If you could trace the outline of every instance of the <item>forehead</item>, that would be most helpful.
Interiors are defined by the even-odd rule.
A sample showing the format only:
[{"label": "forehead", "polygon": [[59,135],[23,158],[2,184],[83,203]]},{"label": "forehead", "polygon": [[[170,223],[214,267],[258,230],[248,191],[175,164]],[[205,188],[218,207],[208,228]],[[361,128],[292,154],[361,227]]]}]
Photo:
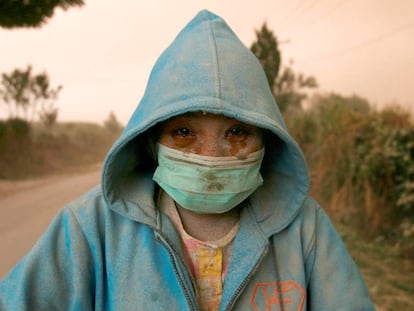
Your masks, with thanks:
[{"label": "forehead", "polygon": [[189,112],[184,114],[173,117],[163,122],[165,123],[177,122],[184,121],[182,122],[189,121],[201,122],[214,123],[220,123],[224,124],[233,123],[238,122],[236,123],[241,123],[245,124],[245,123],[236,119],[225,116],[220,114],[216,114],[200,112]]}]

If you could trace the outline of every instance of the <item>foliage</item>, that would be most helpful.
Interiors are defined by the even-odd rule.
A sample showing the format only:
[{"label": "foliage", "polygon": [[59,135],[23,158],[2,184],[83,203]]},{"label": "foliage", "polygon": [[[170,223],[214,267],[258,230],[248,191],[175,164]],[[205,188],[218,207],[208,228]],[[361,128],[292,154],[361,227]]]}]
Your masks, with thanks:
[{"label": "foliage", "polygon": [[2,122],[4,130],[4,136],[9,135],[19,140],[24,140],[29,138],[30,132],[30,128],[31,130],[29,123],[24,120],[20,119],[9,119],[8,121]]},{"label": "foliage", "polygon": [[56,124],[57,120],[58,113],[58,109],[53,107],[51,107],[47,109],[42,109],[39,113],[39,117],[42,122],[48,127],[51,127]]},{"label": "foliage", "polygon": [[[0,179],[19,179],[49,174],[59,172],[84,165],[101,162],[112,144],[121,132],[111,132],[102,126],[92,123],[57,123],[52,129],[41,123],[35,123],[29,124],[23,120],[8,120],[6,121],[0,121]],[[29,127],[30,131],[24,131],[24,124]]]},{"label": "foliage", "polygon": [[297,111],[302,109],[302,102],[307,96],[304,90],[308,88],[316,88],[318,85],[316,79],[312,76],[306,77],[302,74],[295,74],[293,70],[289,67],[284,68],[283,73],[279,75],[281,56],[278,46],[278,41],[273,31],[269,30],[265,22],[260,30],[256,30],[256,40],[251,46],[251,51],[256,55],[262,66],[266,75],[270,88],[282,113],[289,111]]},{"label": "foliage", "polygon": [[265,72],[269,85],[272,90],[274,89],[275,82],[278,75],[280,64],[281,59],[280,52],[278,48],[278,43],[273,31],[269,30],[265,22],[260,29],[255,31],[257,39],[257,41],[252,44],[250,49],[256,56],[260,62]]},{"label": "foliage", "polygon": [[118,121],[114,113],[111,111],[108,117],[104,122],[104,126],[109,132],[118,133],[123,129],[123,128],[122,124]]},{"label": "foliage", "polygon": [[260,31],[256,31],[257,40],[251,45],[251,50],[258,58],[263,67],[271,89],[281,111],[284,115],[291,132],[303,149],[311,170],[312,186],[312,195],[327,206],[336,220],[359,225],[360,229],[372,237],[382,236],[399,241],[401,251],[414,258],[414,127],[409,114],[396,107],[390,107],[381,111],[373,111],[367,100],[356,95],[345,97],[337,94],[319,95],[313,97],[311,110],[303,111],[302,102],[307,96],[306,89],[318,87],[314,77],[296,73],[288,66],[279,74],[281,56],[275,34],[264,23]]},{"label": "foliage", "polygon": [[[33,160],[28,156],[27,151],[28,149],[32,148],[30,136],[32,128],[29,123],[21,119],[10,119],[5,121],[0,121],[0,177],[5,172],[6,172],[17,164],[24,170],[26,164]],[[29,157],[31,161],[28,161]]]},{"label": "foliage", "polygon": [[303,149],[310,165],[313,187],[311,193],[327,206],[334,218],[344,222],[357,225],[366,233],[372,237],[381,236],[397,240],[401,243],[401,249],[414,258],[414,129],[409,113],[397,107],[389,107],[380,111],[371,110],[367,101],[357,96],[345,97],[335,94],[313,97],[312,108],[286,121],[291,131]]},{"label": "foliage", "polygon": [[59,7],[65,10],[73,6],[80,6],[84,5],[84,0],[0,0],[0,27],[8,28],[25,27],[39,27],[43,25],[53,16],[55,8]]},{"label": "foliage", "polygon": [[287,112],[289,108],[291,110],[297,111],[302,109],[302,101],[307,97],[306,93],[301,90],[308,88],[316,88],[318,85],[316,79],[312,76],[306,77],[302,74],[296,75],[290,67],[285,67],[281,76],[277,80],[275,84],[275,96],[279,107],[282,112]]},{"label": "foliage", "polygon": [[49,78],[47,73],[33,74],[31,66],[27,66],[26,70],[15,69],[9,74],[3,73],[0,88],[0,99],[7,108],[10,120],[17,118],[32,121],[37,116],[47,124],[52,124],[56,122],[58,110],[54,106],[54,102],[57,98],[62,88],[61,85],[54,89],[51,88]]},{"label": "foliage", "polygon": [[372,115],[369,123],[365,125],[362,132],[356,138],[355,147],[355,156],[361,159],[362,163],[355,175],[357,181],[363,180],[376,197],[381,197],[384,204],[388,206],[392,205],[393,209],[389,216],[391,221],[398,222],[407,217],[414,217],[414,127],[410,121],[409,114],[402,111],[398,108],[394,109],[389,108],[378,113]]},{"label": "foliage", "polygon": [[409,311],[414,310],[414,272],[414,266],[411,260],[405,258],[401,258],[400,251],[397,244],[391,244],[379,239],[372,241],[363,237],[352,225],[346,225],[339,223],[334,223],[343,239],[351,255],[356,262],[361,273],[367,285],[371,297],[378,311],[391,311],[395,310],[404,311]]}]

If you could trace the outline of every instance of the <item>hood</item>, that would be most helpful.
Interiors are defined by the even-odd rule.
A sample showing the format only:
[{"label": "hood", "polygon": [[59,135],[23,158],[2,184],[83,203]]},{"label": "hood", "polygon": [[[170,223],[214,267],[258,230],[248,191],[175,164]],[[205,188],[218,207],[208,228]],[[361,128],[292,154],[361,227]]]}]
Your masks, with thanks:
[{"label": "hood", "polygon": [[[154,209],[152,194],[153,183],[151,179],[155,165],[146,151],[148,145],[147,134],[154,125],[171,117],[192,111],[200,111],[222,114],[262,128],[273,134],[266,144],[266,153],[262,168],[264,183],[251,198],[257,220],[261,222],[273,222],[272,230],[280,229],[294,218],[307,195],[309,184],[308,170],[301,150],[287,132],[283,119],[270,90],[263,70],[258,60],[238,38],[222,18],[208,11],[201,11],[188,23],[171,44],[161,55],[153,67],[144,95],[123,132],[106,157],[103,169],[102,182],[104,197],[111,208],[134,219],[142,221],[143,214],[150,218]],[[133,200],[135,208],[130,207]]]}]

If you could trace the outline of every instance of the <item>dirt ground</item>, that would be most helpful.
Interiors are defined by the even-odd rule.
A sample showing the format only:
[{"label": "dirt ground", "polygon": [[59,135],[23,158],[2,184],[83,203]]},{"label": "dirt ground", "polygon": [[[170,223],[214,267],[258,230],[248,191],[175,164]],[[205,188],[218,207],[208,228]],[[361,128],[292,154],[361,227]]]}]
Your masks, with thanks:
[{"label": "dirt ground", "polygon": [[396,310],[403,311],[410,311],[414,310],[414,266],[412,260],[402,258],[397,249],[397,245],[393,245],[387,244],[382,241],[369,242],[358,234],[353,228],[342,226],[337,224],[337,228],[350,252],[357,264],[365,280],[372,298],[376,305],[377,311],[392,311]]},{"label": "dirt ground", "polygon": [[48,225],[55,215],[68,203],[99,183],[100,179],[100,167],[87,167],[80,174],[69,173],[37,179],[21,181],[0,181],[0,188],[0,279],[26,254],[46,229]]},{"label": "dirt ground", "polygon": [[42,186],[48,184],[52,183],[57,180],[70,176],[79,175],[81,171],[82,173],[88,172],[97,171],[101,169],[101,164],[95,164],[91,165],[62,170],[62,172],[52,175],[41,177],[30,178],[21,180],[4,180],[0,179],[0,200],[5,198],[16,193]]}]

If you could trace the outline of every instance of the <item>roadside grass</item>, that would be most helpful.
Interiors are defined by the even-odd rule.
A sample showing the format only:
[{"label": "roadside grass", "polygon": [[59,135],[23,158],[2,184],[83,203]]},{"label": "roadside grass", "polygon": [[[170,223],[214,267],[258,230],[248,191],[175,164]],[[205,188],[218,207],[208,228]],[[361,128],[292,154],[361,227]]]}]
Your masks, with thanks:
[{"label": "roadside grass", "polygon": [[41,124],[32,124],[28,135],[24,137],[20,137],[15,135],[4,136],[0,141],[0,179],[5,180],[20,180],[37,177],[51,175],[58,173],[78,170],[83,167],[102,162],[106,154],[115,140],[119,135],[121,129],[114,131],[95,123],[79,122],[65,122],[57,124],[50,129]]},{"label": "roadside grass", "polygon": [[342,237],[348,249],[358,266],[367,284],[371,297],[375,304],[378,311],[392,311],[396,310],[403,311],[410,311],[414,310],[414,261],[411,259],[406,259],[402,258],[397,245],[392,245],[380,240],[372,242],[364,238],[361,233],[350,227],[336,222],[335,225]]}]

